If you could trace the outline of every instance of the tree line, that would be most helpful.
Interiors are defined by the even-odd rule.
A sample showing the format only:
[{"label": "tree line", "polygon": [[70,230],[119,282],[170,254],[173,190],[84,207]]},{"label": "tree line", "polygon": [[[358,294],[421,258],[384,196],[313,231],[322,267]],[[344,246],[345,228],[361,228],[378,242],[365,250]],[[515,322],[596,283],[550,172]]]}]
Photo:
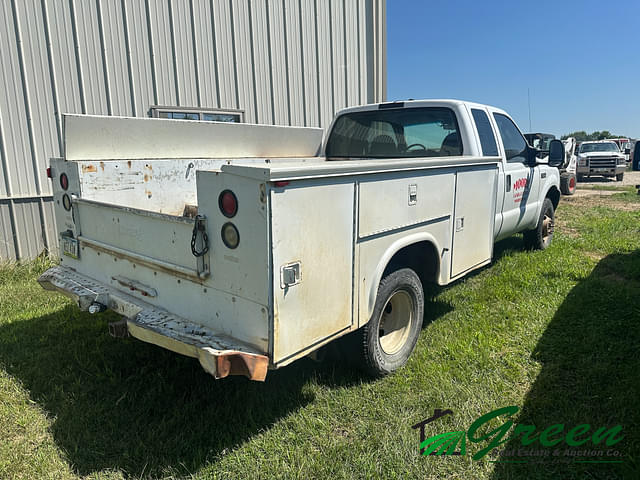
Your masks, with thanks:
[{"label": "tree line", "polygon": [[630,138],[625,135],[617,135],[605,130],[606,131],[595,131],[589,134],[584,131],[578,131],[567,134],[562,136],[561,139],[564,140],[570,137],[573,137],[579,142],[585,141],[602,140],[610,138]]}]

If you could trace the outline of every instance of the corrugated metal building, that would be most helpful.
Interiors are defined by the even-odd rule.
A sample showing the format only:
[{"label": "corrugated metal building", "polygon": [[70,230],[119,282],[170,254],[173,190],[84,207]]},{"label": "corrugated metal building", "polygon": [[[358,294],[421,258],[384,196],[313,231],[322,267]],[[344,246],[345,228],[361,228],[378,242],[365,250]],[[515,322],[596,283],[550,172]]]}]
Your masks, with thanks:
[{"label": "corrugated metal building", "polygon": [[33,258],[44,250],[56,250],[50,180],[45,176],[49,157],[60,155],[62,144],[61,112],[129,116],[165,116],[228,120],[285,125],[327,126],[336,110],[351,105],[383,101],[386,89],[386,37],[385,0],[0,0],[0,261]]}]

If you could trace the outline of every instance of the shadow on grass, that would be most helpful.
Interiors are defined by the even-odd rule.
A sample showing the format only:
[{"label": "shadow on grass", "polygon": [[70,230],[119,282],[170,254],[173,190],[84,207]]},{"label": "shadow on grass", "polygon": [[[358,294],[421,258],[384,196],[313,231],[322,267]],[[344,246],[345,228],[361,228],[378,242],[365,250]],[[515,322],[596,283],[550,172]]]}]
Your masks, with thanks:
[{"label": "shadow on grass", "polygon": [[[542,369],[527,396],[515,424],[535,425],[537,433],[554,424],[564,424],[564,433],[580,424],[590,424],[592,434],[597,428],[621,425],[624,439],[614,446],[594,445],[590,441],[581,447],[569,447],[564,441],[553,448],[543,447],[537,442],[524,448],[519,437],[508,441],[493,473],[493,480],[529,478],[595,478],[640,478],[638,451],[640,447],[640,375],[640,250],[627,254],[612,254],[601,260],[589,276],[573,288],[558,310],[539,341],[533,353],[533,358],[542,364]],[[529,457],[511,456],[514,450],[523,449],[552,451],[557,447],[563,454],[567,450],[617,450],[622,457],[581,457],[576,460],[623,460],[622,464],[588,463],[552,464],[553,455],[533,460]],[[528,460],[527,464],[505,463],[515,460]],[[573,462],[574,457],[559,457]]]},{"label": "shadow on grass", "polygon": [[19,379],[35,401],[53,418],[52,433],[55,441],[63,451],[77,473],[84,475],[105,469],[122,470],[133,476],[186,475],[271,426],[275,422],[314,400],[312,388],[305,385],[311,381],[328,386],[346,386],[365,381],[355,370],[343,368],[331,363],[320,364],[304,359],[286,368],[269,373],[266,383],[251,382],[243,377],[232,377],[216,381],[204,372],[197,361],[133,339],[113,339],[107,335],[106,320],[117,320],[115,314],[105,313],[98,320],[70,306],[51,314],[29,320],[19,321],[0,326],[0,362],[9,373]]}]

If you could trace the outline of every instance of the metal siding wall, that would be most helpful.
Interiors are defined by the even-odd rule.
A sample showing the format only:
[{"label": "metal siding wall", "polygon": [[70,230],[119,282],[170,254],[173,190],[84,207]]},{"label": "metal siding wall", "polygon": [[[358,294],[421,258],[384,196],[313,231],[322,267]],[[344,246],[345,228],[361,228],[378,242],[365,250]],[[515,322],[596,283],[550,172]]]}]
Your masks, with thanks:
[{"label": "metal siding wall", "polygon": [[0,2],[0,152],[0,261],[35,257],[44,249],[57,250],[50,180],[44,175],[50,157],[61,155],[62,141],[61,112],[132,116],[147,116],[152,105],[244,109],[246,122],[286,125],[328,126],[336,110],[350,105],[385,100],[385,0],[4,0]]}]

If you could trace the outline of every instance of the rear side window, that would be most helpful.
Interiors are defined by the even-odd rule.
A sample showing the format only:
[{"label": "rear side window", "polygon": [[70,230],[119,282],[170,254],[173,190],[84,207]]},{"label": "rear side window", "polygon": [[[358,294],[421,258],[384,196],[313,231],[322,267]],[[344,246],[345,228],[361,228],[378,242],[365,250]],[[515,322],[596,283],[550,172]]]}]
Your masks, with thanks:
[{"label": "rear side window", "polygon": [[335,122],[329,137],[326,148],[327,158],[387,158],[455,156],[462,155],[463,147],[455,114],[452,109],[439,107],[414,107],[363,111],[343,114]]},{"label": "rear side window", "polygon": [[504,147],[507,161],[511,163],[526,163],[526,155],[527,143],[520,131],[513,122],[505,115],[494,113],[494,117],[498,126]]},{"label": "rear side window", "polygon": [[498,156],[498,150],[494,134],[487,114],[483,110],[475,109],[471,109],[472,115],[474,119],[480,139],[483,156]]}]

